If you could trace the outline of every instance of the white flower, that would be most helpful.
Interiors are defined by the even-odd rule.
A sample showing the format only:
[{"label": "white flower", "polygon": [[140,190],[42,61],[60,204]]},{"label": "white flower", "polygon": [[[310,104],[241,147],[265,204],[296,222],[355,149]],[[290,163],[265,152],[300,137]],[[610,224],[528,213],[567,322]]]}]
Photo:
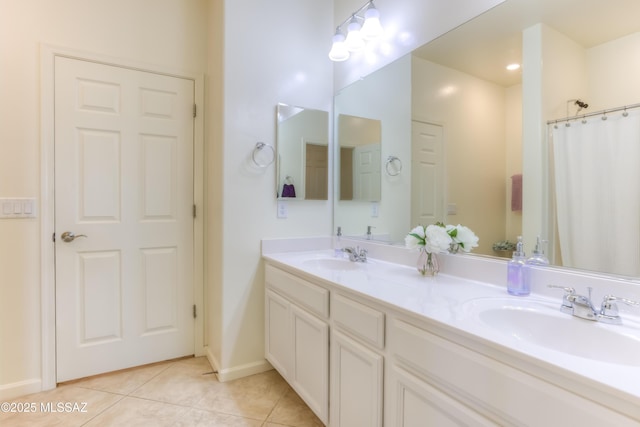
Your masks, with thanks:
[{"label": "white flower", "polygon": [[416,249],[420,246],[425,246],[425,228],[422,226],[418,226],[413,229],[410,232],[405,238],[405,244],[408,248],[412,249]]},{"label": "white flower", "polygon": [[448,234],[452,237],[453,243],[458,243],[464,252],[470,252],[474,248],[478,246],[479,239],[472,230],[465,226],[458,224],[457,226],[447,225],[446,229],[447,229]]},{"label": "white flower", "polygon": [[446,228],[441,226],[432,224],[432,225],[427,226],[425,233],[426,237],[425,242],[425,247],[427,251],[431,253],[435,252],[439,252],[446,251],[449,247],[452,242],[452,238],[447,232]]}]

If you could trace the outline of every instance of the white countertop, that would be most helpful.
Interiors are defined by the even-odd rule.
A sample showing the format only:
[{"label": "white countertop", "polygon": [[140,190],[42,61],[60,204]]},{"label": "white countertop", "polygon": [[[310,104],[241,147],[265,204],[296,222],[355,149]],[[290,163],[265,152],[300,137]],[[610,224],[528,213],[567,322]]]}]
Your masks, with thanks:
[{"label": "white countertop", "polygon": [[[542,308],[552,321],[556,315],[559,322],[586,322],[579,325],[585,336],[571,339],[580,339],[595,347],[604,345],[596,339],[610,334],[626,334],[636,349],[640,349],[640,323],[637,318],[624,316],[624,326],[611,325],[579,319],[560,312],[562,291],[554,298],[536,294],[526,297],[515,297],[508,294],[505,287],[442,273],[433,278],[421,276],[414,267],[373,258],[344,270],[333,270],[319,267],[308,260],[332,258],[334,251],[326,250],[265,253],[263,257],[268,262],[295,273],[308,276],[336,289],[358,294],[411,316],[432,322],[485,349],[498,353],[519,368],[535,374],[545,373],[561,385],[566,381],[570,388],[585,389],[589,397],[596,399],[601,403],[617,406],[616,401],[624,402],[626,412],[637,410],[637,417],[640,418],[640,352],[630,354],[628,349],[612,349],[612,359],[619,359],[622,363],[609,363],[534,344],[523,339],[509,328],[500,331],[478,320],[476,309],[488,300],[491,304]],[[552,334],[562,343],[557,330],[548,330]],[[462,258],[456,258],[456,268],[466,261]],[[471,274],[465,271],[467,277]]]}]

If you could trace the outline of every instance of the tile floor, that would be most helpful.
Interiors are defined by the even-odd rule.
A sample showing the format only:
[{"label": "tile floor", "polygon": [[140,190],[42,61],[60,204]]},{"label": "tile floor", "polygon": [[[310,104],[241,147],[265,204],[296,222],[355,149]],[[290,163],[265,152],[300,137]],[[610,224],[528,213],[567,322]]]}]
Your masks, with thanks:
[{"label": "tile floor", "polygon": [[224,383],[218,382],[206,358],[200,357],[158,363],[66,383],[53,390],[21,397],[10,402],[14,409],[27,407],[36,409],[34,413],[8,413],[0,410],[0,427],[24,426],[32,427],[113,426],[162,426],[199,427],[209,426],[240,427],[317,427],[324,426],[275,370]]}]

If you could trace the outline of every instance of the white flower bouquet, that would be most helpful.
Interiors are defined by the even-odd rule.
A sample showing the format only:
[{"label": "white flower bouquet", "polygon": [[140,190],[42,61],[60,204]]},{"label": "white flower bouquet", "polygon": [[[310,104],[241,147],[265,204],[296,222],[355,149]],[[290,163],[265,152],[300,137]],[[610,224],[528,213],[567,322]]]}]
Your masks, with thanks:
[{"label": "white flower bouquet", "polygon": [[478,246],[479,239],[472,230],[465,226],[459,225],[448,225],[438,222],[438,223],[425,226],[420,225],[412,229],[409,234],[405,237],[405,244],[408,248],[415,249],[423,249],[429,253],[435,253],[449,251],[454,253],[461,249],[465,252],[469,252],[474,248]]}]

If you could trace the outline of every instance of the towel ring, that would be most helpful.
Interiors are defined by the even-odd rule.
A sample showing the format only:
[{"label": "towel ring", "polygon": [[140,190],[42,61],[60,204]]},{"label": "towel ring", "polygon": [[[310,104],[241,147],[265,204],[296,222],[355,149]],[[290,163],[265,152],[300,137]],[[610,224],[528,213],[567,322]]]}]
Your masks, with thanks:
[{"label": "towel ring", "polygon": [[389,176],[396,176],[400,174],[402,170],[402,163],[400,159],[398,157],[394,156],[389,156],[386,161],[385,166],[386,171]]},{"label": "towel ring", "polygon": [[[272,145],[261,142],[257,142],[255,147],[252,152],[252,159],[255,164],[260,168],[264,168],[268,166],[274,162],[275,158],[275,151]],[[262,150],[266,148],[270,149],[270,159],[264,163],[259,161],[256,156],[263,151]]]}]

